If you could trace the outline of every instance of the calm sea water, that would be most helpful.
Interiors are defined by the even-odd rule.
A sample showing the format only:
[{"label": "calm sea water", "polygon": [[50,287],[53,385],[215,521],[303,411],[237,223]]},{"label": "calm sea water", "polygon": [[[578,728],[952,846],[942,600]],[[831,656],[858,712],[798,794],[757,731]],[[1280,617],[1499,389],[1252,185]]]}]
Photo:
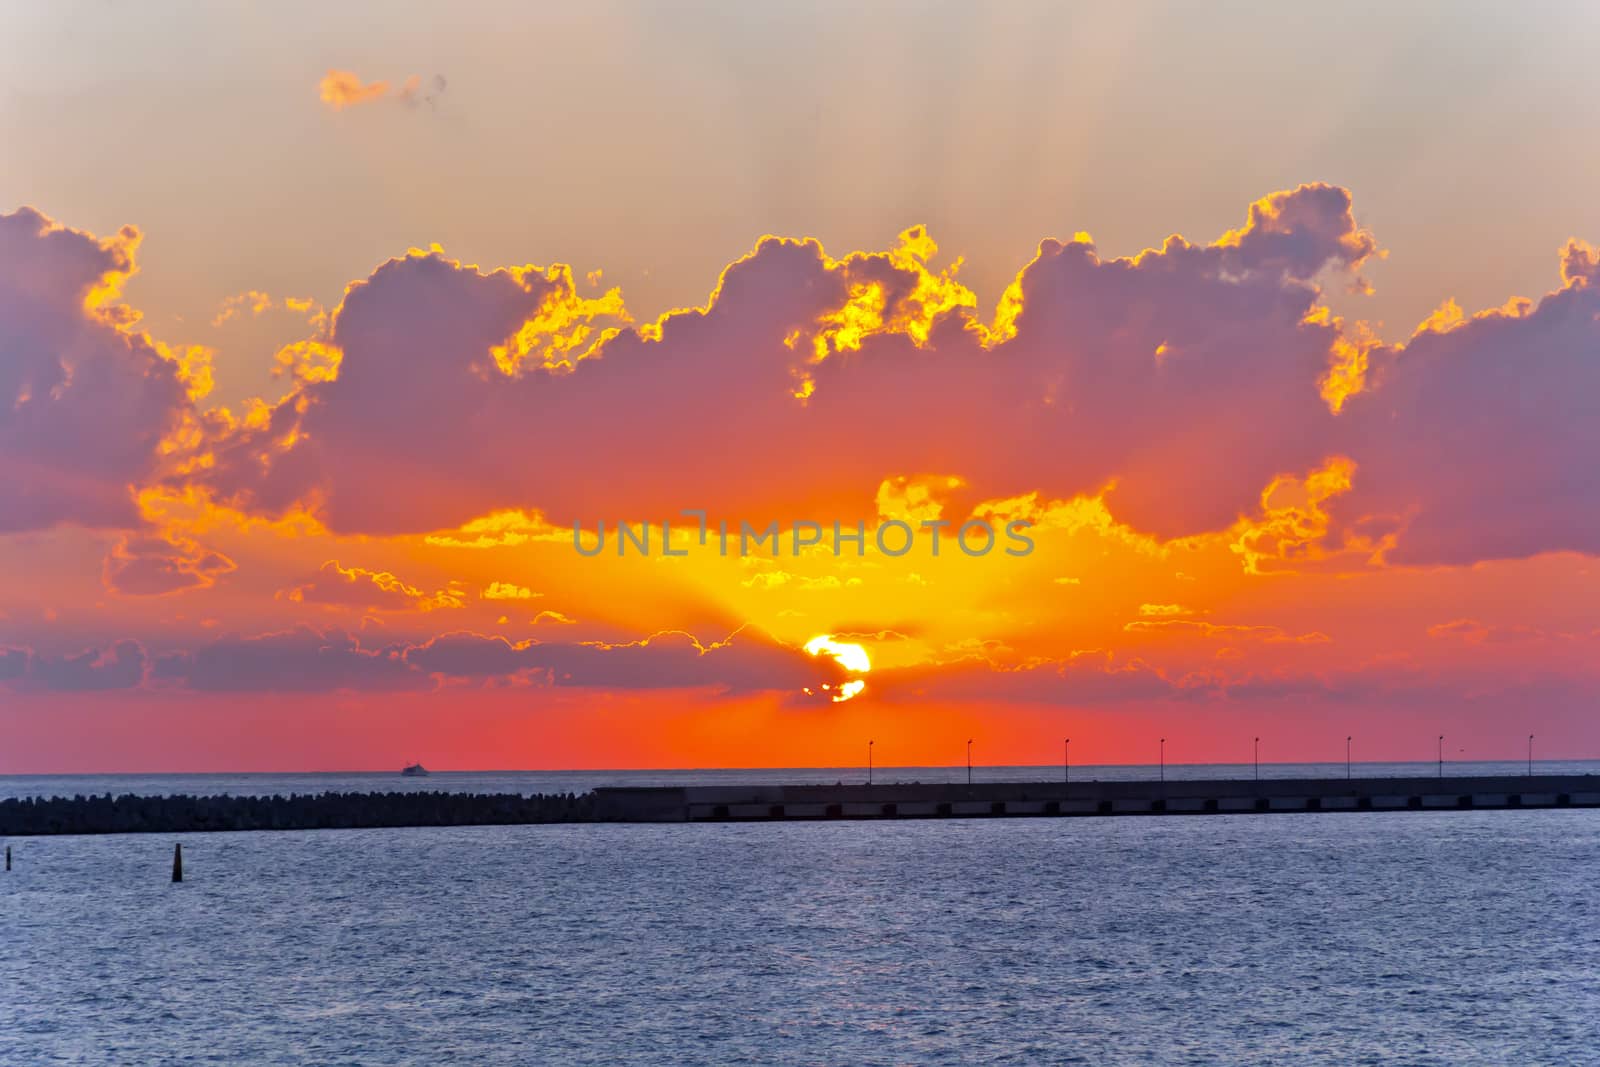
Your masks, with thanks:
[{"label": "calm sea water", "polygon": [[[350,791],[428,790],[488,793],[583,793],[596,787],[677,784],[816,783],[866,781],[865,767],[834,768],[436,772],[426,777],[405,778],[397,772],[339,772],[208,774],[0,775],[0,797],[122,794],[165,795],[174,793],[256,795]],[[1070,767],[1073,780],[1151,780],[1162,774],[1173,780],[1203,778],[1250,778],[1258,769],[1244,764],[1096,765]],[[878,767],[873,780],[880,782],[965,782],[966,766],[931,767]],[[1057,781],[1064,773],[1061,765],[1048,766],[979,766],[972,769],[975,781]],[[1347,766],[1341,763],[1262,763],[1258,771],[1261,778],[1343,777]],[[1429,762],[1355,762],[1351,772],[1357,776],[1436,775],[1440,764]],[[1445,761],[1443,772],[1452,775],[1524,774],[1529,765],[1521,761]],[[1535,774],[1600,774],[1600,760],[1533,762]]]},{"label": "calm sea water", "polygon": [[169,884],[170,835],[12,839],[16,869],[0,878],[0,1062],[115,1064],[884,1064],[1221,1063],[1596,1064],[1600,1050],[1600,812],[1546,810],[1255,817],[630,826],[589,825],[183,835],[188,881]]}]

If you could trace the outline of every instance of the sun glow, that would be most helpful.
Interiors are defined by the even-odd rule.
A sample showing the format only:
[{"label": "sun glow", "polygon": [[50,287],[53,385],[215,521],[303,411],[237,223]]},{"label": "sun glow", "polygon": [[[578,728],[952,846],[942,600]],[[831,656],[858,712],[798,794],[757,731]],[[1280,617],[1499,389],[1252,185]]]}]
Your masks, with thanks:
[{"label": "sun glow", "polygon": [[[871,670],[870,660],[864,647],[858,644],[837,641],[829,634],[815,636],[805,644],[805,650],[812,655],[827,654],[846,670],[853,673],[864,674]],[[835,702],[845,702],[860,694],[865,688],[865,682],[859,678],[840,684],[830,698]],[[834,688],[825,684],[821,687],[825,690]]]}]

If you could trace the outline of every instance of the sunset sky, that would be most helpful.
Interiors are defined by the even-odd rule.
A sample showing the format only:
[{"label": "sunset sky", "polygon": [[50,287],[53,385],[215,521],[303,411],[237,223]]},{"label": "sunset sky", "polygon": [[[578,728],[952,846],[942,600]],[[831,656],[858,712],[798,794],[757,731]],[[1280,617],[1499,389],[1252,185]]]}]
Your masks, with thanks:
[{"label": "sunset sky", "polygon": [[[880,764],[983,763],[1053,763],[1066,736],[1084,763],[1186,761],[1284,760],[1382,759],[1474,759],[1519,758],[1533,732],[1542,758],[1600,758],[1600,103],[1593,85],[1600,7],[1415,4],[1330,8],[887,4],[127,5],[58,3],[0,11],[0,772],[320,769],[788,766]],[[877,550],[877,524],[1031,522],[1032,553],[970,555],[921,535],[904,556]],[[650,522],[652,554],[576,551],[572,530]],[[717,522],[782,525],[780,551],[717,552]],[[832,553],[833,523],[867,525],[867,552]],[[828,535],[796,553],[789,533],[804,519]],[[713,533],[701,547],[685,508],[706,511]],[[686,556],[660,554],[662,521]]]}]

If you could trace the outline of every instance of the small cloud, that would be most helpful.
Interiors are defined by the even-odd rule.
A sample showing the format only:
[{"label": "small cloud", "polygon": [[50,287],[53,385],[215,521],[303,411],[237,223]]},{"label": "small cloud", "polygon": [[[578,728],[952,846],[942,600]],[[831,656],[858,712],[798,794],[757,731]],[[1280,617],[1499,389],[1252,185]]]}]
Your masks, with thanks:
[{"label": "small cloud", "polygon": [[429,82],[427,91],[423,90],[422,78],[416,75],[411,75],[406,80],[396,94],[401,103],[408,107],[415,107],[425,104],[434,106],[438,97],[443,93],[446,87],[446,79],[441,75],[434,75]]},{"label": "small cloud", "polygon": [[[384,80],[365,82],[354,72],[334,69],[329,69],[318,85],[321,101],[335,111],[391,97],[391,84]],[[428,82],[425,90],[423,79],[418,75],[411,75],[393,92],[392,97],[407,107],[414,108],[423,104],[433,105],[446,88],[446,79],[441,75],[434,75]]]},{"label": "small cloud", "polygon": [[786,586],[807,590],[824,589],[836,589],[846,585],[861,585],[860,578],[851,578],[842,583],[835,575],[827,575],[819,577],[799,575],[779,570],[756,573],[741,582],[744,587],[768,590]]},{"label": "small cloud", "polygon": [[232,295],[225,299],[218,313],[212,321],[212,326],[220,326],[236,316],[241,315],[247,311],[254,316],[258,316],[272,307],[272,297],[267,293],[254,290],[244,292]]},{"label": "small cloud", "polygon": [[1081,585],[1081,579],[1076,577],[1058,577],[1053,579],[1054,583],[1060,585],[1070,585],[1074,586]]},{"label": "small cloud", "polygon": [[265,291],[248,290],[229,296],[224,300],[212,322],[213,327],[220,327],[235,318],[256,317],[272,310],[278,309],[310,317],[320,315],[322,310],[319,304],[311,298],[288,297],[278,300]]},{"label": "small cloud", "polygon": [[530,621],[536,625],[543,621],[565,625],[573,625],[577,621],[558,611],[548,610],[541,612]]},{"label": "small cloud", "polygon": [[876,495],[877,512],[880,518],[917,523],[939,520],[947,497],[965,484],[961,478],[953,475],[933,475],[925,474],[884,479],[879,485]]},{"label": "small cloud", "polygon": [[320,99],[335,111],[383,98],[389,91],[389,83],[382,80],[364,84],[359,76],[349,71],[330,69],[324,76],[319,84]]},{"label": "small cloud", "polygon": [[1196,614],[1193,610],[1183,605],[1169,604],[1143,603],[1140,607],[1139,612],[1141,616],[1150,617],[1167,617]]},{"label": "small cloud", "polygon": [[126,534],[110,551],[104,561],[102,575],[103,584],[108,591],[125,596],[161,596],[213,585],[216,578],[234,571],[237,567],[230,558],[179,535],[169,534]]},{"label": "small cloud", "polygon": [[[471,521],[454,530],[426,535],[425,542],[430,545],[455,548],[484,549],[516,546],[532,542],[570,542],[575,535],[565,528],[554,526],[545,521],[542,513],[503,508]],[[595,542],[594,533],[584,530],[581,544],[590,548]]]},{"label": "small cloud", "polygon": [[1319,631],[1291,634],[1274,625],[1211,623],[1199,619],[1166,619],[1132,621],[1123,625],[1124,632],[1145,634],[1184,633],[1207,637],[1221,637],[1245,639],[1256,639],[1275,644],[1320,644],[1331,643],[1331,637]]},{"label": "small cloud", "polygon": [[490,600],[528,600],[543,595],[534,592],[529,588],[506,582],[494,581],[480,594],[483,599]]},{"label": "small cloud", "polygon": [[461,596],[453,590],[440,591],[430,595],[386,571],[379,572],[357,567],[341,567],[337,560],[328,560],[320,570],[301,585],[280,591],[278,596],[296,603],[317,604],[335,607],[352,607],[383,611],[429,611],[440,608],[457,608],[462,606]]},{"label": "small cloud", "polygon": [[1492,625],[1473,618],[1458,618],[1445,623],[1436,624],[1426,628],[1428,636],[1437,639],[1456,639],[1469,644],[1504,643],[1522,640],[1540,640],[1547,636],[1546,632],[1538,628],[1524,625]]}]

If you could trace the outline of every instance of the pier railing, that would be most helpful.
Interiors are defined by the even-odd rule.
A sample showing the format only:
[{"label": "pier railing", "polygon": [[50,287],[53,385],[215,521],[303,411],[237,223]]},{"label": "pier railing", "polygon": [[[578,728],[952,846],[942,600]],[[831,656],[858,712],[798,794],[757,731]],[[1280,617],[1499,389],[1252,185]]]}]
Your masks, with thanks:
[{"label": "pier railing", "polygon": [[[665,797],[653,797],[651,810],[663,813],[681,805],[684,820],[858,819],[1024,816],[1045,817],[1080,816],[1243,814],[1430,810],[1502,810],[1523,808],[1600,807],[1600,777],[1581,776],[1422,777],[1404,778],[1136,781],[1029,783],[924,784],[684,787],[669,805]],[[637,819],[645,817],[637,791],[598,791],[596,806],[600,818]]]}]

